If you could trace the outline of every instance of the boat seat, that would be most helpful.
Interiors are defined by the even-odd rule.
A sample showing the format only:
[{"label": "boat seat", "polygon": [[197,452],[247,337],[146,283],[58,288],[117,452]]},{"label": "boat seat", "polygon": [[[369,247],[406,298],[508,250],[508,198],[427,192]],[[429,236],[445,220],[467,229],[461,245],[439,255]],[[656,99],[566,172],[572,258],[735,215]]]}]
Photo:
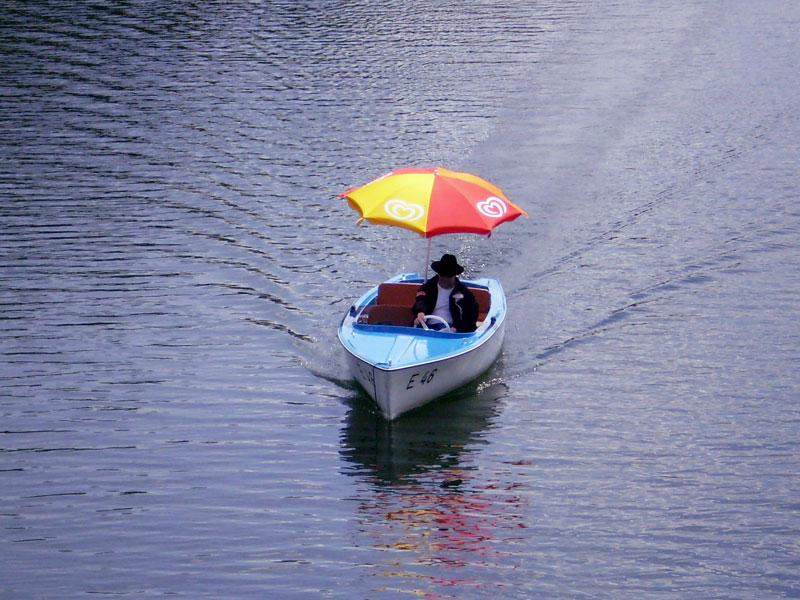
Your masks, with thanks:
[{"label": "boat seat", "polygon": [[377,303],[381,304],[407,306],[410,309],[416,301],[416,293],[420,284],[416,283],[380,283],[378,291]]},{"label": "boat seat", "polygon": [[468,287],[475,297],[479,306],[479,315],[478,320],[483,321],[489,311],[491,300],[490,292],[486,289],[482,288]]},{"label": "boat seat", "polygon": [[[404,308],[408,313],[416,300],[416,293],[420,284],[416,283],[388,283],[384,282],[379,285],[377,300],[377,306],[388,305]],[[479,305],[478,323],[484,321],[489,310],[491,302],[491,297],[489,289],[467,286],[474,295]],[[369,322],[374,323],[370,312],[370,318]]]},{"label": "boat seat", "polygon": [[405,306],[385,304],[377,304],[368,307],[364,310],[368,312],[368,324],[378,325],[412,326],[413,320],[413,316],[409,306]]}]

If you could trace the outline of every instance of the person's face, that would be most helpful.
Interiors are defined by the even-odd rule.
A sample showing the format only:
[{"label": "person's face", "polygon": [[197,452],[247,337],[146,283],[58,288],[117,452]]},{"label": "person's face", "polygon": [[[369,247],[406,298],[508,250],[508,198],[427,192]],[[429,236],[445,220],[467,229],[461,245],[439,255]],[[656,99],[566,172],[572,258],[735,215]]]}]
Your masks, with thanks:
[{"label": "person's face", "polygon": [[442,288],[446,289],[450,289],[454,287],[456,277],[455,275],[451,276],[447,276],[439,274],[438,279],[439,284]]}]

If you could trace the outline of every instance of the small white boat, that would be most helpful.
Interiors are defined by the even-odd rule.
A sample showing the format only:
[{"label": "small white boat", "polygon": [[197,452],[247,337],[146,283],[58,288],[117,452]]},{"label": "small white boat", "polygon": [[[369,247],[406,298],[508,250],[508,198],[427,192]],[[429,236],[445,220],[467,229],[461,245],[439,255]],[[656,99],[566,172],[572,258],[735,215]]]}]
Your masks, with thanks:
[{"label": "small white boat", "polygon": [[461,280],[474,294],[481,308],[476,331],[471,333],[454,333],[413,327],[413,315],[411,311],[417,288],[425,281],[418,273],[398,275],[371,289],[357,300],[346,313],[339,326],[338,337],[346,352],[349,368],[358,382],[376,402],[387,419],[392,420],[404,413],[427,403],[477,378],[491,366],[499,355],[504,335],[506,308],[505,296],[500,283],[493,279]]}]

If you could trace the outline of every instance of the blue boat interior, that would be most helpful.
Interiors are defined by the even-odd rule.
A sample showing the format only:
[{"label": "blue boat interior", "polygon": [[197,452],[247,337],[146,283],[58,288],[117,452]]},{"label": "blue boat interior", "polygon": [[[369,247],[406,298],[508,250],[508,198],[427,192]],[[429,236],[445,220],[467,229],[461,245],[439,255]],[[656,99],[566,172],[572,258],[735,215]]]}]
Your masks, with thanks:
[{"label": "blue boat interior", "polygon": [[479,304],[480,320],[477,330],[471,333],[454,333],[414,327],[412,308],[419,286],[424,280],[419,274],[401,274],[369,290],[357,300],[343,318],[339,330],[339,338],[344,347],[353,355],[371,365],[383,368],[401,368],[467,352],[482,344],[496,333],[505,316],[505,300],[499,282],[491,279],[461,280],[474,293]]}]

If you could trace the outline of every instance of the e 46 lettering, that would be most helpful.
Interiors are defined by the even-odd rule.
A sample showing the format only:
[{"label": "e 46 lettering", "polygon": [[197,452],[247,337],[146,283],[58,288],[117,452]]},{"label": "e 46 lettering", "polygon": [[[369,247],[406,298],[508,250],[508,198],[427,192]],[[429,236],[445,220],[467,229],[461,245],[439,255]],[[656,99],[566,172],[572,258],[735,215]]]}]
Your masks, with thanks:
[{"label": "e 46 lettering", "polygon": [[374,385],[375,381],[374,380],[374,373],[369,369],[363,367],[363,366],[359,365],[358,369],[360,373],[369,384]]},{"label": "e 46 lettering", "polygon": [[410,378],[407,385],[406,389],[411,389],[418,385],[423,385],[431,382],[434,377],[437,370],[436,368],[421,374],[419,373],[414,373]]}]

